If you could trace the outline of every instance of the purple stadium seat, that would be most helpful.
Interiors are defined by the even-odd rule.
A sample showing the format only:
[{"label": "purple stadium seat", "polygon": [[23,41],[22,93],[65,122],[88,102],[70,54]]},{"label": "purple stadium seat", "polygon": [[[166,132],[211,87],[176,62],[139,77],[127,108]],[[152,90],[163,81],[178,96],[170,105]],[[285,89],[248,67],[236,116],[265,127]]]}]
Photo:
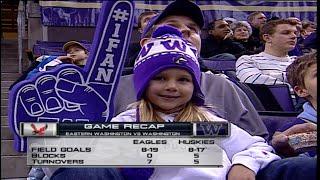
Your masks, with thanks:
[{"label": "purple stadium seat", "polygon": [[[33,54],[37,57],[43,55],[55,55],[59,56],[61,55],[65,55],[65,53],[62,48],[63,46],[66,42],[62,42],[44,41],[39,41],[39,39],[33,47]],[[79,42],[81,43],[90,51],[91,42],[85,40],[81,40],[77,42]]]},{"label": "purple stadium seat", "polygon": [[274,85],[272,85],[254,84],[246,83],[255,93],[260,100],[263,104],[264,107],[269,111],[277,111],[294,112],[295,110],[293,102],[293,100],[290,93],[288,85],[284,84]]},{"label": "purple stadium seat", "polygon": [[220,72],[227,71],[235,71],[235,66],[236,60],[221,60],[213,58],[204,58],[202,59],[201,59],[204,65],[210,69],[217,71],[222,71]]},{"label": "purple stadium seat", "polygon": [[284,125],[290,122],[295,121],[298,114],[297,112],[288,112],[270,111],[258,111],[259,115],[263,121],[266,126],[269,133],[269,137],[268,141],[271,140],[272,137],[276,130],[280,128]]},{"label": "purple stadium seat", "polygon": [[269,85],[268,87],[270,91],[271,91],[273,95],[276,99],[281,107],[284,111],[295,111],[294,104],[293,105],[293,100],[290,93],[289,86],[285,84],[282,84],[278,85]]}]

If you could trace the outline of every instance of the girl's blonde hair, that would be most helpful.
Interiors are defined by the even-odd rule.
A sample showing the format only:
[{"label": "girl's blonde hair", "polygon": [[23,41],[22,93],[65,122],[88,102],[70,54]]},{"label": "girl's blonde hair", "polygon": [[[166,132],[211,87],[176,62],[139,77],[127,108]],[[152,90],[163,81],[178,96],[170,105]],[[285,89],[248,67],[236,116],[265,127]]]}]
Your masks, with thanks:
[{"label": "girl's blonde hair", "polygon": [[[190,100],[183,109],[178,114],[173,121],[178,122],[205,122],[212,121],[211,119],[207,108],[212,108],[212,106],[200,107],[196,105],[194,105]],[[148,101],[143,98],[143,99],[128,106],[128,108],[138,108],[139,110],[139,114],[140,122],[165,122],[156,112],[152,105],[152,103]]]}]

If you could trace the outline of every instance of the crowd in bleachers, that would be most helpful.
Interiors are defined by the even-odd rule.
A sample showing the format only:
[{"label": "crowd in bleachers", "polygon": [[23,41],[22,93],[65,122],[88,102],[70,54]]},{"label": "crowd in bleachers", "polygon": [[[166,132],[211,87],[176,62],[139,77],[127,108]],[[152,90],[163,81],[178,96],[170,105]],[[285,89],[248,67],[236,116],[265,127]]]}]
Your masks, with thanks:
[{"label": "crowd in bleachers", "polygon": [[[208,36],[202,40],[201,44],[200,61],[202,70],[210,71],[214,73],[222,73],[235,81],[240,81],[239,83],[274,85],[279,84],[287,84],[285,81],[285,75],[286,67],[297,57],[310,52],[315,49],[316,23],[306,20],[302,21],[295,17],[284,18],[276,17],[267,18],[263,12],[254,12],[249,14],[246,21],[239,21],[235,18],[226,17],[222,19],[214,19],[208,24],[208,28],[201,31],[207,31]],[[278,51],[283,48],[287,41],[282,44],[283,40],[271,43],[265,41],[266,35],[272,35],[276,29],[270,26],[272,23],[281,19],[287,19],[285,23],[289,24],[295,29],[292,33],[292,47],[289,47],[284,54],[275,55],[274,52],[268,52],[270,48]],[[38,41],[33,47],[33,60],[43,55],[60,56],[66,54],[61,47],[66,42],[54,42]],[[141,47],[139,42],[134,42],[130,44],[123,71],[123,75],[129,74],[133,73],[133,68],[134,62],[137,57]],[[152,18],[159,13],[155,11],[146,11],[141,13],[138,19],[138,31],[142,38],[144,28]],[[296,111],[301,110],[301,103],[297,103],[293,97],[293,105],[297,104]],[[89,41],[78,41],[86,46],[91,46]],[[267,110],[271,102],[260,102],[265,105]],[[251,90],[256,91],[257,88],[251,86]],[[268,87],[258,89],[268,91]],[[38,64],[42,60],[37,59],[36,63]],[[239,85],[244,88],[247,85]],[[274,106],[278,106],[276,100]],[[273,39],[277,41],[278,37]],[[88,51],[91,48],[87,47]],[[31,69],[35,67],[34,64]],[[265,62],[268,60],[267,65]],[[274,108],[269,109],[274,110]]]},{"label": "crowd in bleachers", "polygon": [[[201,70],[201,87],[205,98],[205,102],[217,106],[219,116],[230,121],[254,136],[260,136],[269,141],[279,155],[283,157],[297,156],[302,154],[309,157],[316,156],[314,151],[304,151],[295,146],[296,150],[288,145],[288,135],[316,131],[316,115],[316,71],[316,24],[307,20],[301,20],[295,17],[268,17],[262,12],[254,12],[249,15],[246,21],[228,17],[213,20],[208,24],[207,29],[201,29],[204,24],[202,19],[178,9],[174,12],[168,12],[164,15],[153,11],[142,13],[139,18],[138,27],[141,38],[140,43],[132,43],[129,48],[126,60],[124,64],[124,70],[115,99],[116,115],[125,110],[127,105],[135,101],[132,75],[135,61],[139,56],[141,48],[151,36],[151,31],[155,30],[155,26],[170,25],[180,30],[184,38],[196,47]],[[70,42],[38,42],[34,46],[33,53],[36,63],[24,75],[34,71],[34,68],[39,68],[39,64],[52,56],[56,59],[74,53],[69,51],[66,47]],[[315,169],[314,162],[310,163],[306,156],[305,160],[289,159],[288,162],[292,162],[292,167],[284,166],[285,162],[279,160],[261,171],[259,178],[264,179],[276,179],[283,175],[287,177],[294,177],[287,173],[293,173],[294,168],[301,167]],[[72,42],[84,50],[89,50],[90,42],[78,40]],[[208,37],[201,39],[200,31],[207,31]],[[287,121],[272,123],[287,115]],[[168,17],[175,17],[179,15],[179,22],[175,19],[166,21]],[[306,171],[302,170],[296,177],[303,177]],[[65,63],[79,64],[66,60]],[[284,172],[288,168],[291,172]],[[22,77],[19,82],[27,77]],[[53,66],[57,66],[61,61]],[[278,167],[278,171],[273,170]],[[316,177],[311,174],[311,178]],[[232,174],[228,177],[232,179]]]}]

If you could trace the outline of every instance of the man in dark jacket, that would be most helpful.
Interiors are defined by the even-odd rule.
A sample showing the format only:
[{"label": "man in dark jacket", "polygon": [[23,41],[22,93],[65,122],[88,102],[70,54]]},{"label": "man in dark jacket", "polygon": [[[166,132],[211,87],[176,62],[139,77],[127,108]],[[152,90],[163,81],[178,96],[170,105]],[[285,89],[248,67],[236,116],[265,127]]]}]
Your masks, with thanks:
[{"label": "man in dark jacket", "polygon": [[223,60],[230,60],[234,59],[235,60],[240,56],[239,54],[243,51],[245,51],[244,47],[239,43],[232,40],[231,41],[232,31],[230,27],[230,26],[225,20],[221,19],[217,19],[208,24],[208,32],[209,36],[208,38],[203,40],[202,43],[202,47],[200,55],[204,58],[215,58]]},{"label": "man in dark jacket", "polygon": [[252,28],[252,35],[250,36],[250,40],[254,42],[255,46],[255,47],[259,47],[264,45],[260,39],[260,28],[267,22],[267,18],[264,13],[257,11],[252,13],[247,17],[247,20],[251,26]]}]

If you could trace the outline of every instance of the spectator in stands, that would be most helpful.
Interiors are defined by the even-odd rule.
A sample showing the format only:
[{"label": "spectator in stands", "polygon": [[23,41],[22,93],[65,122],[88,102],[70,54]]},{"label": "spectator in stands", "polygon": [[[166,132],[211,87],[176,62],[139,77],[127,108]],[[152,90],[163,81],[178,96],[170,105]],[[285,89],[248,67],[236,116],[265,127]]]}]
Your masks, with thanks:
[{"label": "spectator in stands", "polygon": [[312,33],[307,37],[303,40],[303,44],[304,48],[308,49],[306,48],[308,48],[312,50],[313,49],[317,49],[317,32],[314,32]]},{"label": "spectator in stands", "polygon": [[[304,111],[298,115],[298,119],[295,121],[285,125],[280,130],[280,132],[275,133],[272,140],[272,144],[277,151],[282,155],[287,156],[291,156],[299,154],[288,144],[290,135],[312,131],[316,131],[317,115],[317,60],[317,56],[316,52],[312,52],[314,53],[307,54],[298,58],[292,64],[287,67],[287,78],[289,83],[293,88],[295,92],[299,97],[304,97],[307,101],[303,106]],[[315,149],[311,152],[307,153],[308,156],[315,156]]]},{"label": "spectator in stands", "polygon": [[267,22],[267,18],[263,12],[256,11],[256,12],[251,13],[247,18],[247,20],[251,26],[252,28],[252,35],[250,37],[251,41],[255,44],[255,47],[259,47],[263,45],[262,40],[260,38],[260,28]]},{"label": "spectator in stands", "polygon": [[[267,138],[267,132],[265,127],[257,113],[246,95],[238,87],[227,80],[221,77],[211,74],[201,72],[201,89],[205,96],[205,103],[212,104],[217,107],[218,114],[225,119],[229,120],[248,132],[252,135],[258,135]],[[200,51],[201,47],[200,30],[203,26],[204,22],[200,8],[190,1],[182,0],[176,0],[176,1],[167,6],[161,14],[151,21],[145,29],[145,34],[156,26],[165,24],[173,26],[180,29],[185,39],[186,39],[190,42]],[[133,75],[121,76],[114,101],[116,114],[118,114],[126,109],[127,105],[136,101],[133,85]],[[302,170],[307,162],[303,162],[300,170]],[[149,40],[147,38],[143,38],[141,42]],[[146,37],[143,34],[142,37]],[[297,171],[298,174],[301,171]]]},{"label": "spectator in stands", "polygon": [[[288,158],[285,158],[279,161],[275,161],[269,164],[268,167],[258,173],[258,179],[270,179],[270,180],[282,178],[283,179],[316,179],[317,163],[317,155],[316,151],[317,145],[316,141],[317,131],[317,56],[317,52],[312,52],[314,53],[306,54],[296,59],[292,64],[287,67],[287,77],[288,81],[298,96],[306,98],[308,102],[303,105],[304,111],[300,114],[296,120],[286,124],[275,132],[270,143],[275,149],[277,153]],[[288,167],[291,171],[284,171],[282,170]],[[293,142],[291,147],[289,141]],[[299,167],[298,163],[303,164]]]},{"label": "spectator in stands", "polygon": [[[57,58],[64,62],[69,62],[76,65],[80,66],[84,66],[86,64],[89,54],[89,52],[88,47],[84,47],[86,46],[81,43],[76,41],[69,41],[63,45],[63,50],[67,53],[66,57],[59,57]],[[63,60],[66,59],[70,59],[66,61]]]},{"label": "spectator in stands", "polygon": [[201,47],[202,47],[201,52],[200,54],[202,58],[214,58],[222,60],[235,60],[240,56],[239,54],[243,52],[242,51],[246,50],[241,46],[241,44],[234,42],[231,38],[233,34],[229,24],[224,20],[222,19],[216,19],[209,23],[208,28],[208,35],[209,35],[207,39],[203,40]]},{"label": "spectator in stands", "polygon": [[317,30],[316,24],[310,21],[303,21],[302,24],[301,32],[301,36],[300,41],[298,41],[299,44],[303,53],[309,53],[313,50],[311,49],[317,49],[316,36],[316,28]]},{"label": "spectator in stands", "polygon": [[254,12],[248,15],[247,19],[249,23],[252,27],[254,35],[257,35],[255,36],[259,37],[259,33],[258,33],[260,28],[266,23],[267,19],[266,15],[262,12],[257,11],[255,12]]},{"label": "spectator in stands", "polygon": [[[200,87],[200,78],[201,74],[199,64],[197,60],[197,51],[191,43],[187,43],[182,37],[182,33],[177,29],[171,26],[165,25],[157,28],[148,41],[142,48],[140,55],[137,60],[134,67],[134,85],[136,92],[137,101],[129,106],[131,108],[115,117],[110,122],[139,122],[143,123],[148,122],[210,122],[227,121],[216,116],[213,109],[204,106],[204,97]],[[220,140],[217,144],[221,149],[224,155],[222,155],[222,167],[214,168],[201,167],[197,168],[181,167],[159,168],[155,167],[152,176],[156,179],[226,179],[254,179],[257,172],[271,162],[280,159],[278,156],[272,153],[273,149],[268,145],[262,137],[252,136],[243,130],[231,123],[231,135]],[[174,48],[163,45],[169,42],[173,42],[184,46],[184,48]],[[134,178],[132,175],[123,179],[149,179],[147,178]],[[124,168],[120,171],[133,170]],[[150,50],[146,53],[146,49]]]},{"label": "spectator in stands", "polygon": [[[133,67],[135,59],[136,59],[141,48],[140,43],[138,42],[134,42],[129,45],[127,56],[126,59],[124,66],[125,67]],[[142,34],[145,27],[148,23],[152,17],[156,16],[158,13],[155,11],[145,11],[140,14],[138,18],[138,30],[140,34]]]},{"label": "spectator in stands", "polygon": [[303,55],[303,44],[302,46],[303,39],[301,35],[302,25],[302,24],[300,19],[296,17],[288,17],[290,18],[286,18],[291,21],[292,21],[292,23],[296,25],[297,31],[296,35],[297,37],[297,42],[295,48],[288,52],[288,55],[291,56],[299,56]]},{"label": "spectator in stands", "polygon": [[240,54],[245,55],[247,55],[254,54],[254,53],[257,48],[254,43],[250,40],[249,39],[250,35],[252,34],[252,30],[250,25],[245,21],[237,21],[239,22],[232,23],[231,26],[233,33],[232,39],[236,42],[240,43],[244,48],[245,50]]},{"label": "spectator in stands", "polygon": [[[217,112],[219,116],[232,122],[252,135],[260,136],[266,139],[268,138],[268,132],[261,119],[248,98],[241,89],[231,82],[222,77],[212,74],[201,72],[201,89],[205,96],[205,103],[214,105],[217,109]],[[156,27],[160,25],[170,25],[175,27],[181,31],[184,38],[195,46],[200,53],[201,43],[200,33],[204,23],[203,15],[199,7],[191,1],[181,0],[176,0],[165,8],[162,13],[158,15],[148,23],[142,35],[141,44],[144,45],[149,39],[147,35],[152,33],[151,31]],[[115,115],[116,115],[126,110],[128,105],[136,101],[135,95],[135,91],[133,87],[133,75],[127,75],[122,77],[121,75],[114,100]],[[67,169],[60,173],[54,173],[61,178],[65,174],[72,172],[72,169]]]},{"label": "spectator in stands", "polygon": [[236,40],[243,41],[247,42],[249,38],[249,37],[252,33],[252,31],[251,26],[247,23],[249,22],[243,21],[239,21],[235,22],[230,25],[233,32],[233,39]]},{"label": "spectator in stands", "polygon": [[141,13],[138,18],[138,31],[142,34],[145,27],[147,25],[151,18],[158,14],[158,12],[154,11],[146,11],[142,13]]},{"label": "spectator in stands", "polygon": [[[213,74],[206,73],[202,73],[201,80],[201,86],[206,97],[206,103],[215,105],[221,116],[227,119],[246,130],[248,132],[253,135],[258,135],[267,138],[267,130],[248,98],[241,89],[224,78]],[[183,34],[184,38],[191,42],[199,51],[201,48],[200,30],[203,26],[204,22],[202,13],[199,7],[190,1],[180,0],[176,0],[176,1],[167,6],[167,8],[160,14],[150,21],[142,35],[141,43],[142,45],[148,41],[153,29],[160,25],[170,25],[180,29]],[[127,105],[135,101],[133,85],[132,75],[127,75],[120,78],[118,89],[115,98],[115,109],[117,114],[126,110]]]},{"label": "spectator in stands", "polygon": [[86,63],[89,53],[89,52],[85,46],[79,42],[75,41],[69,41],[63,45],[63,49],[66,53],[66,55],[64,56],[53,56],[43,55],[36,59],[39,63],[33,70],[29,72],[26,78],[26,79],[30,79],[32,77],[37,73],[42,71],[46,71],[51,69],[62,63],[74,64],[83,67]]},{"label": "spectator in stands", "polygon": [[314,23],[310,21],[303,21],[302,24],[301,35],[303,39],[304,39],[310,35],[311,33],[315,32],[317,28],[315,23]]},{"label": "spectator in stands", "polygon": [[297,30],[295,24],[288,20],[274,20],[269,22],[262,26],[261,31],[261,35],[265,43],[265,47],[264,51],[258,54],[252,55],[246,55],[242,56],[237,60],[236,65],[236,74],[241,82],[256,84],[265,84],[267,85],[282,84],[286,83],[286,67],[291,64],[296,57],[294,56],[288,56],[288,52],[294,48],[296,44],[296,34]]}]

